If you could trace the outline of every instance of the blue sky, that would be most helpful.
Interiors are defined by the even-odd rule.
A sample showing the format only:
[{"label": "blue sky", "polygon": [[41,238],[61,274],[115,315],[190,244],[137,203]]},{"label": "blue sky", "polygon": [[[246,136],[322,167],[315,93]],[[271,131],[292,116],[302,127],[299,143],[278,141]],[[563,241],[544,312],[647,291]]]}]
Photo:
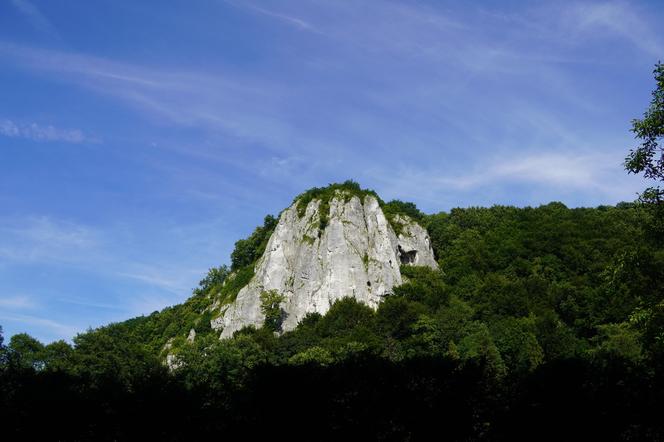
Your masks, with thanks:
[{"label": "blue sky", "polygon": [[629,131],[631,119],[641,115],[649,101],[654,63],[664,57],[664,2],[373,1],[227,1],[7,0],[0,3],[0,321],[6,336],[25,331],[46,342],[70,338],[85,329],[143,314],[184,300],[209,267],[227,263],[234,241],[249,234],[267,213],[276,214],[304,189],[351,178],[389,198],[413,201],[426,212],[478,205],[537,205],[555,200],[576,207],[631,201],[645,183],[625,173],[620,164],[634,141]]}]

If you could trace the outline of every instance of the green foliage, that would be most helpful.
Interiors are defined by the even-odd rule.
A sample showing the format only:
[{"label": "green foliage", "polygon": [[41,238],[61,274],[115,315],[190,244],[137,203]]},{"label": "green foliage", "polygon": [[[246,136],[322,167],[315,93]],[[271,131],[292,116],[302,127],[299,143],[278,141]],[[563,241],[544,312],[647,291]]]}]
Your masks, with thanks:
[{"label": "green foliage", "polygon": [[220,291],[225,281],[231,273],[229,269],[225,264],[219,267],[210,268],[206,276],[199,282],[199,287],[193,290],[194,295],[203,295]]},{"label": "green foliage", "polygon": [[414,220],[419,222],[423,220],[425,216],[417,207],[414,203],[410,202],[405,202],[398,200],[392,200],[382,205],[382,209],[385,215],[388,220],[397,215],[404,215],[409,217]]},{"label": "green foliage", "polygon": [[[326,315],[309,314],[296,329],[275,337],[284,318],[280,305],[284,296],[273,292],[264,292],[261,302],[266,321],[262,329],[247,328],[235,334],[247,348],[260,348],[260,359],[273,364],[297,364],[318,361],[319,365],[334,364],[363,355],[381,355],[392,362],[431,356],[451,358],[464,364],[483,360],[494,377],[527,375],[549,361],[586,355],[595,359],[614,354],[655,358],[660,341],[660,308],[664,263],[664,255],[639,243],[639,221],[644,218],[639,206],[629,204],[593,209],[569,209],[558,202],[535,208],[502,207],[460,209],[421,218],[428,227],[442,271],[408,265],[401,268],[404,282],[374,310],[348,297],[334,303]],[[218,336],[209,326],[213,318],[212,303],[229,304],[254,275],[254,262],[231,271],[225,266],[211,269],[186,303],[79,335],[72,350],[66,343],[55,343],[32,351],[24,350],[29,365],[117,378],[130,387],[141,372],[161,363],[168,352],[192,366],[205,364],[203,355],[217,347]],[[238,348],[222,347],[222,357],[237,361]],[[629,333],[616,334],[612,324],[623,324],[631,318]],[[391,205],[415,218],[415,207],[400,203]],[[244,365],[239,363],[234,379],[246,377]],[[193,345],[184,339],[193,327],[197,335]],[[126,362],[126,355],[132,355],[133,363]],[[636,353],[634,339],[641,351]]]},{"label": "green foliage", "polygon": [[265,315],[264,326],[265,328],[273,332],[277,332],[281,331],[281,327],[284,317],[284,313],[281,307],[281,303],[286,299],[284,295],[275,290],[270,290],[261,292],[260,297],[260,302],[261,312]]},{"label": "green foliage", "polygon": [[639,199],[646,216],[643,224],[646,235],[653,246],[661,249],[664,244],[664,190],[659,186],[664,180],[664,66],[661,62],[656,64],[653,73],[657,84],[652,92],[652,100],[642,119],[633,119],[632,124],[632,131],[641,144],[637,147],[631,150],[624,163],[625,169],[630,173],[642,173],[645,178],[653,180],[658,184],[644,190]]},{"label": "green foliage", "polygon": [[402,224],[395,221],[395,217],[398,215],[409,217],[417,221],[422,221],[424,218],[424,214],[418,210],[414,203],[393,200],[387,203],[382,200],[375,191],[368,189],[362,189],[358,183],[352,180],[348,180],[342,183],[332,183],[325,187],[317,187],[309,189],[296,197],[293,202],[297,204],[298,217],[304,216],[307,207],[310,202],[314,200],[320,200],[319,213],[319,234],[324,230],[328,223],[329,212],[330,208],[330,201],[335,197],[340,197],[345,203],[354,197],[358,197],[362,202],[367,195],[374,197],[378,202],[392,228],[398,235],[402,230]]},{"label": "green foliage", "polygon": [[335,360],[327,349],[318,346],[314,346],[294,355],[288,360],[289,364],[296,365],[302,365],[313,364],[325,366],[332,364]]},{"label": "green foliage", "polygon": [[412,334],[413,327],[422,314],[426,313],[426,308],[418,302],[413,302],[401,297],[392,296],[386,298],[379,306],[376,316],[376,323],[379,331],[383,334],[396,340],[401,340],[407,338]]},{"label": "green foliage", "polygon": [[[262,293],[261,302],[266,319],[264,328],[245,327],[224,341],[210,327],[212,302],[230,303],[254,275],[255,261],[231,271],[224,266],[210,270],[187,302],[141,317],[89,331],[74,338],[74,348],[61,341],[45,346],[27,335],[16,335],[5,352],[15,364],[0,364],[0,393],[12,399],[3,410],[12,410],[18,399],[27,396],[10,377],[23,373],[42,379],[52,375],[73,379],[74,391],[99,392],[102,404],[121,394],[142,400],[157,391],[171,391],[189,412],[202,417],[186,428],[209,428],[210,423],[232,421],[245,432],[254,416],[272,416],[276,397],[281,405],[300,385],[307,399],[294,395],[311,409],[333,409],[335,425],[386,401],[372,397],[394,386],[396,399],[382,414],[396,408],[382,430],[395,440],[405,440],[415,433],[401,417],[427,415],[432,423],[468,404],[472,431],[450,439],[477,440],[502,431],[496,423],[521,406],[534,407],[538,413],[549,414],[542,387],[568,398],[598,398],[582,410],[585,414],[602,405],[608,396],[619,404],[642,404],[642,410],[659,410],[649,391],[658,385],[651,376],[661,370],[664,351],[664,252],[648,244],[641,232],[646,214],[639,205],[628,204],[592,209],[569,209],[558,202],[535,208],[501,207],[460,209],[421,218],[428,227],[441,270],[406,265],[401,270],[404,282],[374,310],[351,297],[337,300],[324,316],[313,312],[302,319],[296,329],[280,334],[283,296],[275,291]],[[644,439],[630,419],[640,414],[627,412],[614,403],[609,410],[600,409],[598,416],[629,416],[624,426],[633,440]],[[175,357],[175,368],[169,372],[163,363],[167,353]],[[126,404],[119,400],[109,414],[113,421]],[[191,327],[198,333],[193,343],[185,338]],[[568,405],[554,402],[553,410],[565,410]],[[325,402],[308,405],[321,396]],[[213,434],[229,434],[226,427]]]},{"label": "green foliage", "polygon": [[414,203],[397,200],[392,200],[387,203],[380,204],[386,218],[392,227],[396,235],[399,236],[403,231],[403,224],[397,221],[397,216],[408,217],[420,223],[424,220],[425,215],[418,209]]},{"label": "green foliage", "polygon": [[204,339],[196,339],[193,345],[184,346],[178,357],[181,364],[177,370],[177,374],[181,377],[189,389],[210,389],[214,391],[234,391],[242,388],[246,381],[250,370],[267,362],[267,355],[264,349],[249,335],[245,333],[237,333],[235,339],[220,340],[214,336],[209,336]]},{"label": "green foliage", "polygon": [[44,368],[43,351],[44,353],[44,345],[34,338],[25,333],[19,333],[11,337],[8,347],[10,358],[10,362],[15,365],[25,368],[29,368],[39,370]]},{"label": "green foliage", "polygon": [[629,321],[632,326],[640,332],[639,337],[644,349],[651,360],[657,364],[660,368],[664,368],[664,298],[659,302],[651,306],[637,308],[630,316]]},{"label": "green foliage", "polygon": [[594,335],[599,324],[624,320],[645,290],[645,286],[626,284],[636,290],[626,295],[625,303],[607,302],[608,282],[605,271],[626,251],[638,245],[642,212],[635,206],[569,209],[557,202],[536,208],[519,208],[499,206],[488,208],[453,209],[449,214],[440,214],[428,217],[427,223],[435,252],[445,276],[444,280],[450,294],[471,302],[479,317],[490,322],[501,317],[537,315],[544,311],[552,311],[568,326],[585,337]]},{"label": "green foliage", "polygon": [[[7,362],[17,367],[27,369],[40,371],[45,369],[53,371],[64,370],[72,365],[73,348],[67,343],[61,340],[45,345],[29,335],[24,333],[13,335],[6,351]],[[0,348],[0,352],[5,349]]]},{"label": "green foliage", "polygon": [[[283,298],[277,293],[264,292],[262,301],[266,320],[263,329],[246,328],[235,334],[246,348],[260,349],[260,359],[273,364],[306,364],[310,361],[324,367],[363,355],[378,355],[394,362],[432,356],[450,358],[464,364],[483,360],[494,377],[525,376],[547,362],[586,355],[594,360],[616,353],[634,355],[629,339],[636,339],[643,355],[652,359],[660,339],[657,300],[661,300],[664,256],[638,243],[643,212],[634,204],[592,209],[569,209],[558,202],[535,208],[502,207],[461,209],[420,218],[428,228],[442,270],[407,265],[401,268],[404,282],[374,310],[348,297],[334,303],[326,315],[309,314],[296,329],[275,337],[284,318],[280,305]],[[46,367],[89,366],[88,373],[112,373],[130,386],[135,374],[171,353],[187,363],[186,367],[207,366],[203,356],[218,346],[218,336],[210,327],[212,302],[230,303],[254,275],[254,262],[231,271],[225,266],[211,269],[189,300],[182,304],[142,317],[100,328],[80,336],[73,350],[52,348],[53,357],[38,356]],[[247,374],[236,347],[223,347],[219,357],[230,358],[238,371],[227,382],[243,379]],[[612,324],[623,323],[633,317],[629,337],[609,333]],[[417,218],[415,207],[397,202],[390,206]],[[192,327],[198,333],[193,345],[184,338]],[[125,354],[133,354],[137,364],[124,364]],[[311,198],[325,194],[312,191]],[[86,341],[98,342],[96,348]]]},{"label": "green foliage", "polygon": [[[277,355],[276,359],[290,364],[292,356],[302,353],[307,356],[309,348],[316,347],[323,348],[333,358],[338,361],[356,357],[361,354],[376,354],[380,353],[381,340],[376,321],[376,313],[369,307],[352,298],[343,298],[333,303],[326,315],[322,316],[315,313],[309,314],[302,319],[295,330],[284,333],[278,340],[275,350]],[[300,355],[294,361],[304,361],[305,356]],[[324,362],[325,358],[320,360]]]},{"label": "green foliage", "polygon": [[346,341],[359,340],[363,334],[370,333],[374,326],[374,311],[369,307],[359,302],[354,298],[346,297],[334,302],[327,313],[317,322],[316,327],[317,333],[321,336],[327,338],[338,339]]},{"label": "green foliage", "polygon": [[277,219],[270,215],[266,215],[263,226],[256,228],[252,234],[247,238],[237,242],[231,256],[232,264],[231,269],[224,265],[210,269],[204,278],[199,282],[199,286],[193,290],[193,296],[183,304],[167,308],[159,312],[154,312],[146,318],[138,318],[124,322],[140,337],[142,342],[146,342],[152,350],[161,353],[167,341],[171,341],[171,351],[178,351],[185,341],[181,339],[171,340],[176,337],[182,338],[193,328],[199,337],[213,332],[209,324],[213,318],[213,312],[209,309],[215,301],[219,306],[232,303],[241,289],[248,284],[254,275],[255,262],[263,253],[269,239],[277,224]]},{"label": "green foliage", "polygon": [[320,200],[319,211],[319,235],[327,226],[330,208],[329,205],[331,200],[336,196],[341,197],[345,202],[356,196],[362,201],[366,195],[370,195],[381,201],[377,194],[372,190],[362,189],[358,183],[352,180],[348,180],[342,183],[334,183],[330,184],[326,187],[315,187],[310,189],[295,197],[293,203],[297,204],[298,217],[304,216],[307,207],[310,202],[316,200]]},{"label": "green foliage", "polygon": [[[625,161],[625,167],[629,173],[643,173],[645,177],[659,181],[664,181],[664,147],[661,143],[664,138],[664,64],[657,63],[653,72],[656,82],[656,86],[652,93],[652,100],[642,119],[636,119],[632,121],[632,131],[637,139],[641,139],[641,145],[631,150]],[[647,189],[641,197],[646,201],[661,204],[664,192],[660,187]]]},{"label": "green foliage", "polygon": [[590,351],[591,355],[604,357],[611,356],[617,356],[635,362],[639,362],[642,357],[642,349],[640,341],[640,335],[636,329],[628,322],[624,322],[617,324],[604,324],[598,327],[598,334],[594,339],[597,346]]},{"label": "green foliage", "polygon": [[[237,417],[238,428],[248,429],[247,420],[254,415],[253,407],[284,400],[283,394],[247,399],[247,395],[282,388],[293,389],[310,375],[309,390],[317,392],[340,375],[342,390],[352,384],[359,369],[371,374],[362,380],[374,388],[337,396],[330,392],[318,409],[350,410],[371,409],[377,401],[365,404],[353,402],[395,383],[399,390],[395,393],[409,408],[419,400],[429,401],[425,407],[412,412],[417,415],[436,409],[436,417],[446,416],[461,405],[461,401],[442,411],[436,408],[446,388],[459,389],[463,398],[476,393],[499,404],[471,406],[473,419],[492,409],[492,416],[474,421],[471,434],[456,439],[482,439],[486,431],[500,431],[489,423],[501,419],[494,414],[541,402],[539,386],[555,385],[557,389],[576,388],[567,397],[581,398],[580,389],[586,388],[599,404],[607,397],[618,397],[620,403],[642,396],[657,384],[651,376],[664,368],[664,251],[645,235],[654,215],[639,204],[570,209],[558,202],[534,208],[504,207],[454,209],[449,212],[423,216],[413,204],[394,201],[386,204],[379,200],[391,222],[399,213],[427,226],[441,270],[412,266],[401,267],[403,281],[375,310],[351,297],[336,300],[324,316],[313,312],[303,318],[295,329],[281,334],[283,294],[271,290],[260,295],[265,327],[246,327],[222,341],[209,325],[217,311],[210,306],[231,303],[254,275],[254,268],[277,221],[271,217],[248,238],[237,242],[231,269],[224,266],[210,269],[186,302],[151,314],[86,332],[75,338],[73,347],[62,341],[44,346],[26,334],[16,335],[4,349],[0,332],[0,375],[69,376],[85,391],[120,391],[134,396],[146,386],[174,384],[197,397],[206,423]],[[327,214],[329,200],[339,190],[345,197],[375,195],[350,182],[306,192],[297,199],[299,211],[316,197]],[[1,392],[14,401],[23,394],[10,380],[0,384]],[[386,432],[398,440],[407,440],[410,435],[389,423]],[[167,354],[175,358],[175,368],[169,373],[163,362]],[[635,415],[603,410],[601,416]],[[185,339],[190,329],[197,331],[194,343]],[[410,379],[430,370],[431,377]],[[659,408],[646,400],[646,410]],[[409,412],[401,408],[395,417]]]},{"label": "green foliage", "polygon": [[436,311],[421,315],[418,320],[413,326],[414,336],[413,346],[417,348],[419,353],[430,355],[449,355],[450,348],[453,348],[455,357],[458,356],[458,350],[455,342],[458,342],[466,335],[474,316],[474,311],[468,303],[456,297],[452,297],[447,305],[442,306]]},{"label": "green foliage", "polygon": [[443,274],[437,270],[433,270],[428,267],[420,266],[401,266],[401,273],[405,280],[404,284],[394,288],[394,294],[412,301],[418,302],[426,305],[430,308],[434,310],[446,304],[449,298],[449,293],[444,281]]},{"label": "green foliage", "polygon": [[543,351],[545,361],[563,360],[577,356],[583,353],[584,348],[587,347],[586,341],[575,335],[571,327],[565,324],[553,310],[548,309],[540,311],[536,318],[535,325],[537,340]]},{"label": "green foliage", "polygon": [[251,235],[245,239],[239,240],[235,243],[235,247],[231,255],[231,270],[234,271],[254,264],[262,255],[265,250],[270,237],[276,226],[278,221],[273,215],[267,215],[264,220],[263,227],[257,227]]},{"label": "green foliage", "polygon": [[234,302],[240,290],[250,282],[254,275],[254,265],[252,264],[237,270],[226,279],[225,283],[218,293],[217,298],[220,300],[221,304],[226,304]]},{"label": "green foliage", "polygon": [[378,195],[372,190],[362,189],[358,183],[352,180],[348,180],[342,183],[332,183],[325,187],[315,187],[310,189],[295,197],[293,203],[297,204],[298,215],[301,217],[304,216],[306,208],[311,201],[316,200],[321,200],[321,208],[324,204],[328,210],[320,210],[321,215],[326,215],[329,211],[329,203],[335,196],[339,195],[345,202],[356,196],[362,201],[366,195],[370,195],[381,201]]},{"label": "green foliage", "polygon": [[452,352],[458,352],[461,359],[466,361],[473,360],[479,360],[486,364],[488,373],[491,376],[498,379],[502,377],[506,374],[506,368],[502,357],[499,350],[496,345],[487,325],[478,321],[474,321],[468,325],[465,331],[465,335],[460,340],[458,345],[454,345]]},{"label": "green foliage", "polygon": [[1,370],[6,367],[7,363],[8,356],[8,352],[6,346],[5,347],[4,342],[3,329],[1,325],[0,326],[0,370]]},{"label": "green foliage", "polygon": [[48,370],[59,371],[65,371],[71,366],[74,353],[74,350],[70,344],[62,340],[61,340],[50,343],[44,346],[42,353],[42,359],[45,366]]},{"label": "green foliage", "polygon": [[[193,292],[193,296],[182,304],[166,308],[146,316],[134,318],[118,324],[113,324],[89,332],[101,339],[115,340],[120,334],[130,342],[139,343],[148,354],[160,358],[165,356],[164,345],[170,341],[170,352],[178,352],[187,346],[185,338],[191,329],[196,330],[198,340],[209,334],[213,334],[210,324],[214,313],[209,309],[215,300],[221,305],[233,302],[242,288],[248,284],[254,274],[254,262],[231,272],[226,265],[210,269]],[[264,247],[269,235],[276,224],[274,217],[267,216],[264,227],[256,229],[253,235],[242,244],[246,245],[260,243],[259,248]],[[262,235],[267,235],[263,242],[256,238]],[[251,254],[259,253],[255,250]],[[57,365],[54,361],[52,365]]]},{"label": "green foliage", "polygon": [[303,237],[303,241],[310,245],[310,246],[314,244],[316,240],[316,238],[309,236],[305,234]]},{"label": "green foliage", "polygon": [[519,373],[534,371],[544,360],[544,352],[536,337],[535,316],[520,318],[508,317],[492,324],[491,329],[492,335],[494,339],[507,368],[511,371]]},{"label": "green foliage", "polygon": [[74,339],[75,351],[71,356],[72,361],[69,370],[79,376],[87,377],[99,383],[103,383],[112,380],[119,383],[129,390],[133,390],[148,379],[159,374],[164,368],[157,354],[149,349],[149,346],[139,340],[131,328],[124,323],[111,325],[77,335]]}]

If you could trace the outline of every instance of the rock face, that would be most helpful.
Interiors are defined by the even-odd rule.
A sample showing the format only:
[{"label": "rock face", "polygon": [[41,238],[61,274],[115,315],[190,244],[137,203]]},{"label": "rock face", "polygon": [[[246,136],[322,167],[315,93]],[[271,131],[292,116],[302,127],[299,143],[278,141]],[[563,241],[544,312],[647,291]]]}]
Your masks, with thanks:
[{"label": "rock face", "polygon": [[352,297],[374,308],[393,287],[402,283],[399,266],[403,264],[437,267],[427,231],[408,217],[397,215],[392,221],[399,224],[398,237],[385,217],[376,198],[368,195],[362,200],[339,193],[330,200],[326,226],[321,231],[319,212],[321,208],[321,200],[312,200],[307,206],[303,216],[299,216],[297,202],[283,212],[263,255],[256,263],[254,277],[240,292],[233,303],[220,307],[219,316],[211,322],[213,328],[221,331],[221,337],[231,337],[234,332],[247,325],[262,326],[264,319],[260,306],[260,295],[263,291],[275,290],[286,297],[281,305],[284,331],[293,329],[306,314],[313,312],[324,314],[337,299]]}]

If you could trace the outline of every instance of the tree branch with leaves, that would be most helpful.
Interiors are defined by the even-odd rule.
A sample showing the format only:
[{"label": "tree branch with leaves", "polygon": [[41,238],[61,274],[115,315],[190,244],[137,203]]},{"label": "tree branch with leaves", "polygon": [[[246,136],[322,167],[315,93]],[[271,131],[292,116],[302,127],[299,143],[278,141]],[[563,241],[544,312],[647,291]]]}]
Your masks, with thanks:
[{"label": "tree branch with leaves", "polygon": [[[644,177],[662,182],[664,181],[664,64],[657,63],[653,72],[656,82],[656,87],[652,93],[652,100],[642,119],[633,119],[632,124],[632,131],[641,142],[639,146],[631,150],[624,163],[626,170],[633,174],[643,173]],[[658,186],[646,189],[641,196],[643,202],[661,204],[664,199],[664,191]]]}]

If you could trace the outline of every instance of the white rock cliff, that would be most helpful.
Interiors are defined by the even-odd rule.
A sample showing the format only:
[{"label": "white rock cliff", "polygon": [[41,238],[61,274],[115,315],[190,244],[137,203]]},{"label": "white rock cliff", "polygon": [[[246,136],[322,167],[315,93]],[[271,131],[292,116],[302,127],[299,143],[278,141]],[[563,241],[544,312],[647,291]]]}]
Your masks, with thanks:
[{"label": "white rock cliff", "polygon": [[254,277],[240,292],[233,303],[218,307],[218,317],[212,321],[212,327],[221,332],[221,338],[231,337],[234,332],[247,325],[262,326],[264,319],[260,306],[260,295],[263,291],[275,290],[286,297],[282,305],[284,331],[293,329],[306,314],[313,312],[324,314],[336,300],[351,296],[375,309],[383,297],[402,282],[399,266],[403,264],[437,267],[429,237],[425,229],[408,217],[398,215],[392,221],[400,225],[398,237],[388,221],[375,197],[368,195],[362,200],[356,196],[349,197],[339,193],[329,203],[328,223],[323,230],[319,230],[319,216],[320,200],[311,200],[301,218],[298,214],[297,202],[283,212],[263,255],[256,263]]}]

